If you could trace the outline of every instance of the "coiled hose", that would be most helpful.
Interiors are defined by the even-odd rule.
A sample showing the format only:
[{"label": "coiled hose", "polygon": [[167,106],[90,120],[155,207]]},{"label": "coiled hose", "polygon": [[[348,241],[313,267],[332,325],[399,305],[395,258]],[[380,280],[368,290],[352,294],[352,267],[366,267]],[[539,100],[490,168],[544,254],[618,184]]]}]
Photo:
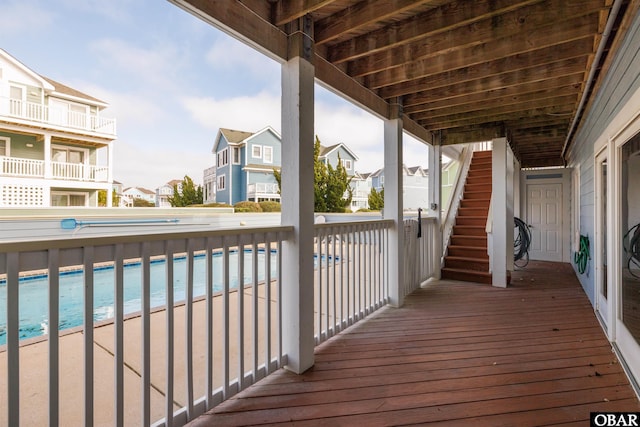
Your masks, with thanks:
[{"label": "coiled hose", "polygon": [[528,225],[518,217],[514,217],[514,225],[517,230],[514,240],[514,263],[518,268],[523,268],[527,266],[529,261],[529,255],[528,251],[531,241],[531,234]]},{"label": "coiled hose", "polygon": [[576,265],[579,273],[582,274],[587,270],[588,260],[590,260],[589,244],[589,240],[588,236],[580,235],[579,246],[579,251],[574,253],[574,262]]},{"label": "coiled hose", "polygon": [[633,227],[624,235],[623,242],[624,251],[628,256],[627,266],[630,274],[636,278],[640,278],[639,274],[632,271],[632,265],[636,270],[640,270],[640,223]]}]

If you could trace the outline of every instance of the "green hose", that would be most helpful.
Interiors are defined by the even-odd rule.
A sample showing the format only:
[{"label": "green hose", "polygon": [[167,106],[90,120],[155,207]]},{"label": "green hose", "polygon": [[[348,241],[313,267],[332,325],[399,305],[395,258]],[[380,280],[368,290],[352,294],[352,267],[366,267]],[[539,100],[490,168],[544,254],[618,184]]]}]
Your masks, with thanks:
[{"label": "green hose", "polygon": [[581,235],[579,243],[579,251],[574,253],[574,261],[580,274],[584,274],[587,269],[588,260],[590,260],[589,245],[589,241],[588,236]]}]

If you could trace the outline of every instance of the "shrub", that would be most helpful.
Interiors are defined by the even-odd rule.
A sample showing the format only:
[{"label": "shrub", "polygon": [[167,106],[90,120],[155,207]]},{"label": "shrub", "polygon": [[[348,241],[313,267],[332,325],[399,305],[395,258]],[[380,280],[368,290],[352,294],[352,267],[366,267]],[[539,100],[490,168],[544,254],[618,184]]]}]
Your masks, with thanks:
[{"label": "shrub", "polygon": [[236,213],[257,212],[262,212],[262,209],[259,203],[248,201],[243,201],[237,203],[233,206]]},{"label": "shrub", "polygon": [[281,205],[279,202],[275,201],[261,201],[263,202],[259,202],[259,204],[263,212],[281,212]]},{"label": "shrub", "polygon": [[208,207],[214,208],[221,207],[228,208],[232,207],[231,205],[224,203],[218,203],[217,202],[213,203],[201,204],[190,205],[190,207],[205,207],[210,208]]},{"label": "shrub", "polygon": [[358,212],[372,212],[372,210],[367,208],[361,208],[356,211]]}]

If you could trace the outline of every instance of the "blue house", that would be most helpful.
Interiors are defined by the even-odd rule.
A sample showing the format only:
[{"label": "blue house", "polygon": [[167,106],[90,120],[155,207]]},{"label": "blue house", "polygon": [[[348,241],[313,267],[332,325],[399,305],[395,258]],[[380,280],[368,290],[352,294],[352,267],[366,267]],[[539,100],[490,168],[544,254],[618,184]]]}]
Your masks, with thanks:
[{"label": "blue house", "polygon": [[241,201],[251,201],[280,200],[277,183],[273,173],[274,169],[279,170],[281,165],[281,137],[272,127],[267,127],[255,133],[221,128],[218,133],[212,151],[215,156],[215,174],[211,174],[215,179],[215,201],[232,205]]}]

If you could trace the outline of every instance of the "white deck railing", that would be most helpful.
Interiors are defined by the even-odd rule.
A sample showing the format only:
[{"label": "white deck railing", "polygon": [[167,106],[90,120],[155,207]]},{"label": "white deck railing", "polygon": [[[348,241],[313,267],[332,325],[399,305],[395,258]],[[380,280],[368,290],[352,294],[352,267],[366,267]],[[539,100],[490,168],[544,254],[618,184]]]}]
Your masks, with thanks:
[{"label": "white deck railing", "polygon": [[[0,347],[0,377],[0,415],[6,409],[5,425],[34,424],[73,425],[116,424],[181,426],[287,363],[282,347],[282,313],[281,300],[282,242],[290,238],[293,227],[270,227],[249,229],[205,231],[0,243],[0,300],[7,304],[0,308],[0,338],[4,333],[7,345]],[[393,220],[377,220],[360,222],[316,224],[314,250],[316,254],[314,318],[317,345],[387,304],[389,297],[389,241]],[[436,271],[434,248],[439,237],[435,218],[422,219],[422,236],[418,239],[416,219],[405,220],[405,282],[401,291],[408,294]],[[44,288],[46,329],[41,337],[21,340],[23,275],[34,271],[49,277]],[[63,321],[64,286],[61,271],[82,268],[80,283],[81,319],[76,327],[52,334]],[[106,266],[114,270],[106,284],[113,296],[110,318],[96,322],[94,303],[101,281],[96,271]],[[139,296],[139,307],[128,313],[132,263],[138,268],[133,289]],[[27,394],[48,396],[48,404],[26,405]],[[151,287],[160,287],[165,299],[154,308]],[[40,355],[39,363],[28,355]],[[176,294],[180,282],[185,289]],[[163,265],[158,278],[157,264]]]},{"label": "white deck railing", "polygon": [[248,185],[247,192],[249,197],[260,195],[278,195],[279,188],[277,183],[254,183]]},{"label": "white deck railing", "polygon": [[[79,163],[57,162],[50,162],[51,166],[51,178],[55,179],[76,180],[96,182],[107,182],[108,178],[108,166],[91,165]],[[0,176],[6,176],[36,178],[45,178],[45,170],[46,162],[43,160],[38,160],[0,156]]]},{"label": "white deck railing", "polygon": [[74,129],[78,129],[112,135],[116,135],[116,120],[111,118],[107,118],[92,114],[70,111],[65,109],[52,107],[38,103],[0,97],[0,116],[10,117]]}]

